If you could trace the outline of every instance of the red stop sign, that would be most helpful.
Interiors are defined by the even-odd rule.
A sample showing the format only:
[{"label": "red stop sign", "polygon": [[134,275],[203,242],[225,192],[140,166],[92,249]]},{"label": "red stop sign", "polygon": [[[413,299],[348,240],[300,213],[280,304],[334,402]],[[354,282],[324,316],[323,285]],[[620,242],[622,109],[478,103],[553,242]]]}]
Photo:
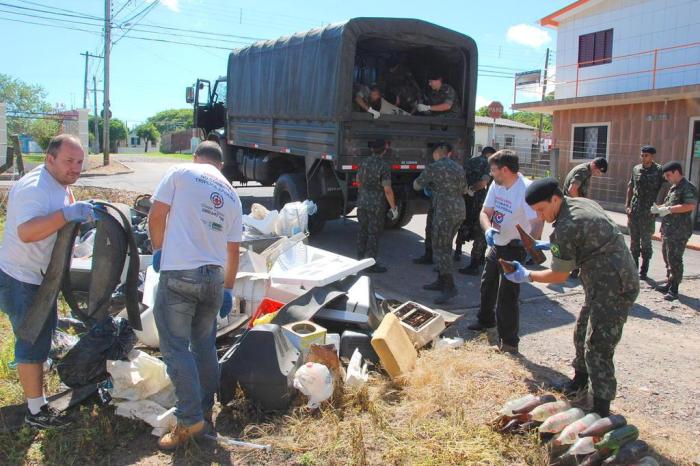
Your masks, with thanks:
[{"label": "red stop sign", "polygon": [[503,113],[503,106],[500,102],[496,101],[494,101],[489,104],[488,109],[488,113],[490,117],[495,119],[501,117]]}]

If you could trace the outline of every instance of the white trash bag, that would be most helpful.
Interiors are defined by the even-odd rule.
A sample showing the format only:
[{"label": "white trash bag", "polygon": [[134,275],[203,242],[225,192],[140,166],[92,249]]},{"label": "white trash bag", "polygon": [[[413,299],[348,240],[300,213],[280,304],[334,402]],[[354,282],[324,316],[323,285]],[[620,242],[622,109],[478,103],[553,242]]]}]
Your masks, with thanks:
[{"label": "white trash bag", "polygon": [[352,355],[347,369],[345,383],[348,387],[360,386],[368,381],[368,372],[367,363],[363,364],[363,358],[357,347],[355,349]]},{"label": "white trash bag", "polygon": [[113,387],[110,392],[114,398],[134,401],[147,399],[152,396],[157,394],[167,388],[172,388],[172,383],[167,374],[165,364],[159,359],[139,350],[133,350],[129,355],[130,361],[107,361],[106,368],[112,379]]},{"label": "white trash bag", "polygon": [[308,217],[315,214],[317,210],[316,204],[310,200],[306,200],[302,202],[293,202],[285,204],[279,213],[275,227],[276,234],[283,236],[292,236],[298,233],[308,231]]},{"label": "white trash bag", "polygon": [[322,364],[309,362],[298,369],[295,374],[293,385],[305,395],[309,398],[307,406],[311,408],[318,408],[322,402],[328,399],[332,396],[334,387],[333,380],[330,370]]}]

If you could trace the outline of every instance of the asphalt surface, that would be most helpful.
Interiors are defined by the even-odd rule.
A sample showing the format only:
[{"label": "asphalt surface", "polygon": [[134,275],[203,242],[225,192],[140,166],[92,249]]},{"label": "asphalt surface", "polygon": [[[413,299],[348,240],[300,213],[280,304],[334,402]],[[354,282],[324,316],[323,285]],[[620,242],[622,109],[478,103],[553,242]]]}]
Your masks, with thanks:
[{"label": "asphalt surface", "polygon": [[[434,280],[436,276],[432,265],[414,265],[410,260],[423,254],[423,244],[426,215],[416,215],[408,225],[401,229],[384,231],[381,239],[379,261],[389,269],[388,273],[372,275],[375,289],[385,297],[403,300],[413,300],[434,308],[432,300],[437,296],[437,292],[423,291],[421,286]],[[131,174],[81,179],[78,184],[129,190],[149,193],[153,191],[167,169],[182,160],[148,159],[142,156],[117,156],[118,160],[135,170]],[[310,239],[310,244],[350,257],[355,257],[358,225],[354,218],[329,221],[320,234]],[[455,280],[460,294],[441,308],[459,314],[474,314],[479,305],[479,278],[455,273]],[[554,298],[560,293],[582,292],[579,281],[570,281],[562,285],[524,284],[521,289],[521,301],[532,301],[545,295]],[[242,201],[244,212],[249,212],[251,203],[257,202],[271,208],[273,188],[251,183],[245,186],[234,184]],[[653,241],[654,254],[649,275],[652,279],[665,280],[665,268],[661,254],[659,242]],[[685,256],[685,276],[696,276],[700,274],[700,252],[687,250]],[[463,254],[459,263],[455,263],[455,268],[464,266],[469,262],[468,254]],[[548,237],[552,227],[546,224],[544,235]],[[466,243],[465,252],[469,251],[472,244]]]}]

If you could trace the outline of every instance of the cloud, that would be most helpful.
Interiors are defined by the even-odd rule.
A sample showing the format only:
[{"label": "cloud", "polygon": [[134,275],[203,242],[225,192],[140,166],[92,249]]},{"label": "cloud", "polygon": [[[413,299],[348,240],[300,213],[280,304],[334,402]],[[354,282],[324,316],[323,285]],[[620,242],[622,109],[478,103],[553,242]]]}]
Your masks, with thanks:
[{"label": "cloud", "polygon": [[538,48],[549,43],[552,39],[548,31],[534,26],[523,23],[509,27],[507,34],[508,41],[535,48]]},{"label": "cloud", "polygon": [[147,3],[152,3],[156,1],[170,10],[174,12],[179,13],[180,12],[179,1],[180,0],[146,0],[149,2]]},{"label": "cloud", "polygon": [[491,100],[477,94],[475,108],[478,109],[484,106],[488,106],[491,102]]}]

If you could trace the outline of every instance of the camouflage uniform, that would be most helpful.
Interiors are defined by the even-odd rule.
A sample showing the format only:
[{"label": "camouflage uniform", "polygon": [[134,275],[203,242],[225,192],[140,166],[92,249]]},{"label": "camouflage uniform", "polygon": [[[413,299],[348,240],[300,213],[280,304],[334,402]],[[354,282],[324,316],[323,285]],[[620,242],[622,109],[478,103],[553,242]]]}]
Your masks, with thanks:
[{"label": "camouflage uniform", "polygon": [[[466,196],[465,200],[466,216],[465,221],[461,224],[456,241],[459,248],[462,242],[473,241],[472,248],[470,256],[472,260],[479,260],[484,257],[486,249],[486,244],[484,234],[480,224],[479,217],[488,189],[484,188],[474,193],[474,196]],[[470,187],[481,181],[490,181],[490,169],[487,156],[479,155],[468,160],[466,167],[466,183]]]},{"label": "camouflage uniform", "polygon": [[430,87],[426,96],[426,103],[429,105],[438,105],[447,102],[452,102],[452,106],[449,110],[442,112],[431,111],[432,114],[439,115],[443,115],[453,117],[458,117],[461,113],[461,108],[458,96],[453,87],[448,84],[443,83],[440,89],[436,91],[431,88]]},{"label": "camouflage uniform", "polygon": [[378,155],[371,155],[361,162],[357,175],[357,180],[359,184],[357,208],[357,212],[360,229],[358,237],[358,258],[377,258],[379,237],[383,227],[387,205],[384,191],[384,187],[391,186],[391,173],[388,164]]},{"label": "camouflage uniform", "polygon": [[[663,257],[665,262],[669,284],[676,287],[680,284],[683,274],[683,255],[687,242],[693,231],[692,212],[678,214],[669,214],[663,217],[661,227]],[[696,187],[684,177],[678,184],[671,186],[665,198],[664,206],[672,206],[698,202],[698,192]]]},{"label": "camouflage uniform", "polygon": [[573,365],[577,372],[588,374],[591,390],[594,396],[606,400],[615,399],[616,383],[613,359],[615,348],[620,340],[627,315],[639,292],[639,278],[636,265],[619,229],[596,202],[586,199],[565,197],[550,237],[552,257],[552,271],[568,272],[580,266],[580,276],[585,294],[585,300],[577,320],[574,336],[576,355]]},{"label": "camouflage uniform", "polygon": [[434,209],[434,216],[432,222],[432,241],[433,253],[440,275],[451,274],[453,265],[451,258],[452,241],[460,224],[465,219],[465,207],[463,197],[466,185],[464,170],[454,161],[446,157],[428,165],[414,182],[414,187],[421,189],[429,185],[433,192],[431,202]]},{"label": "camouflage uniform", "polygon": [[650,167],[646,168],[641,164],[635,165],[628,185],[632,190],[632,196],[630,206],[631,212],[628,218],[628,227],[630,232],[631,244],[630,248],[633,257],[637,263],[641,251],[641,256],[644,262],[650,261],[652,254],[652,248],[651,237],[654,232],[655,226],[654,216],[650,211],[664,182],[661,165],[653,162]]},{"label": "camouflage uniform", "polygon": [[394,105],[398,97],[400,108],[410,113],[414,111],[419,99],[421,93],[420,88],[412,74],[409,68],[402,64],[398,64],[393,70],[391,68],[387,70],[386,75],[379,79],[379,86],[383,89],[387,99]]},{"label": "camouflage uniform", "polygon": [[587,197],[589,183],[592,176],[592,172],[590,166],[590,162],[585,162],[574,167],[566,176],[563,186],[563,191],[566,196],[570,188],[574,181],[578,181],[580,184],[578,191],[580,197]]}]

